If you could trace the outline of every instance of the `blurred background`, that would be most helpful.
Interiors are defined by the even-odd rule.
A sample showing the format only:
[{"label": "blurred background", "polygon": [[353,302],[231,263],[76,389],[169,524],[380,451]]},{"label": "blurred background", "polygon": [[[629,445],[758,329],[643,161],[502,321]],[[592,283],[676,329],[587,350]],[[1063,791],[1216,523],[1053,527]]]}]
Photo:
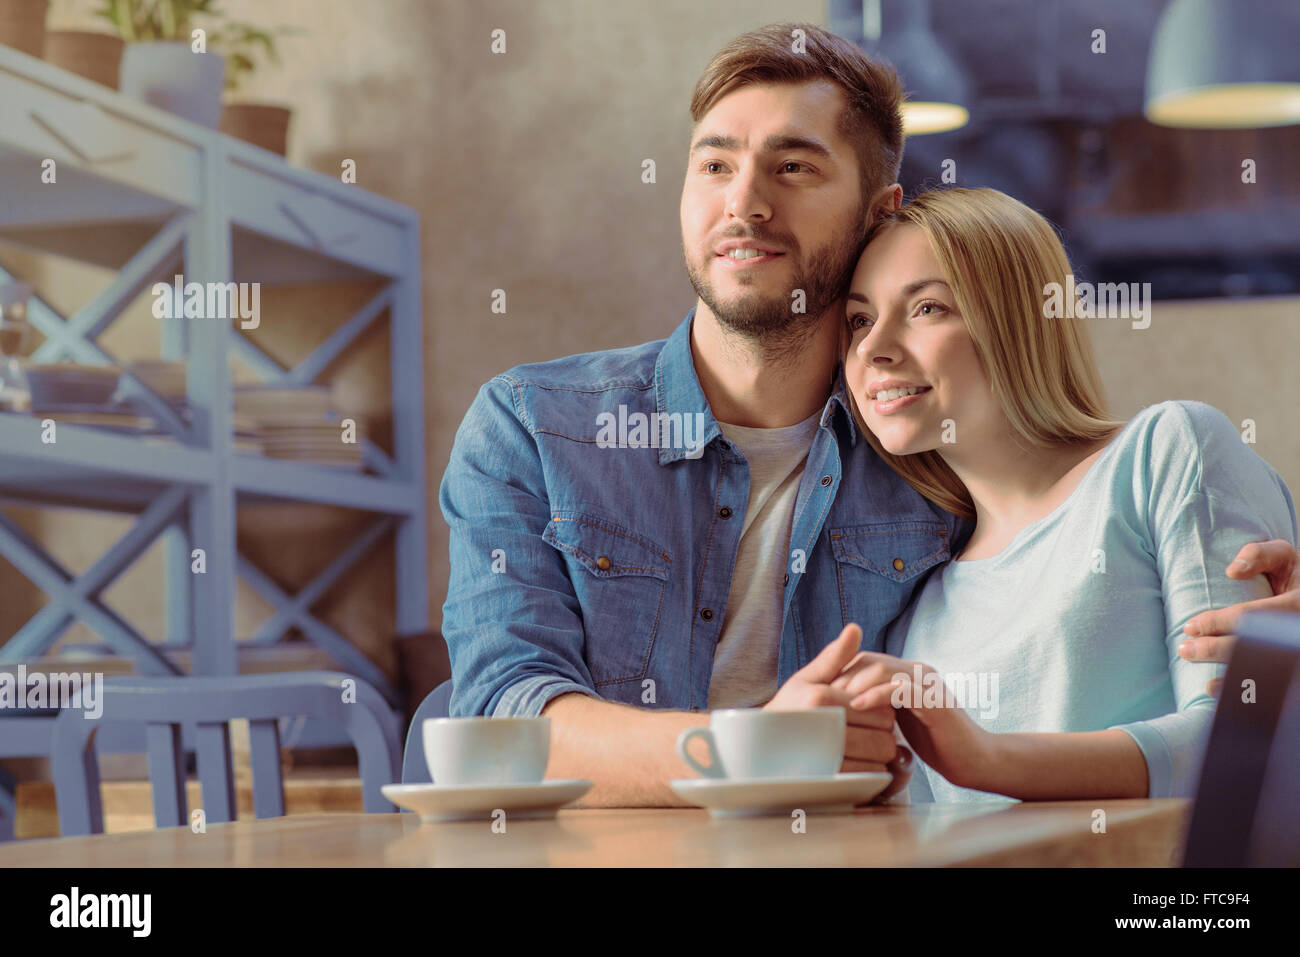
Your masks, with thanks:
[{"label": "blurred background", "polygon": [[[271,36],[275,58],[254,38],[233,101],[288,108],[288,127],[276,130],[289,163],[337,179],[344,159],[355,160],[356,186],[408,206],[420,217],[429,622],[436,632],[447,581],[447,542],[436,494],[456,428],[480,384],[515,364],[664,338],[695,303],[682,262],[678,209],[691,123],[687,107],[693,86],[712,55],[736,34],[771,22],[814,21],[895,57],[913,98],[957,105],[966,121],[952,130],[908,136],[902,175],[906,193],[944,182],[1002,189],[1046,215],[1060,230],[1080,281],[1151,283],[1155,301],[1150,329],[1135,330],[1125,319],[1090,322],[1113,412],[1124,418],[1160,399],[1197,399],[1219,407],[1234,423],[1254,422],[1255,450],[1300,489],[1300,376],[1300,112],[1279,125],[1209,128],[1161,126],[1146,117],[1151,82],[1172,82],[1177,64],[1150,78],[1165,0],[949,0],[849,3],[820,0],[659,0],[649,3],[584,0],[220,0],[220,11]],[[313,606],[315,615],[345,636],[396,684],[418,696],[430,668],[422,638],[403,645],[393,611],[394,557],[383,547],[373,550]],[[325,505],[275,505],[239,509],[239,547],[287,591],[300,588],[366,524],[364,515]],[[265,289],[258,345],[273,355],[293,356],[320,342],[373,294],[372,286],[343,279]],[[388,329],[376,323],[319,376],[349,409],[365,415],[379,444],[392,447]],[[131,523],[118,515],[30,506],[7,498],[3,512],[75,572],[84,571]],[[112,270],[41,251],[0,229],[0,265],[68,316],[111,282]],[[116,581],[103,600],[153,641],[166,634],[161,542]],[[0,21],[39,6],[46,34],[115,31],[90,0],[0,0]],[[156,355],[156,325],[146,293],[100,339],[122,361]],[[41,590],[0,557],[0,638],[14,633],[45,604]],[[248,638],[275,610],[242,580],[234,620],[237,639]],[[1164,44],[1191,62],[1212,59],[1205,37],[1174,24]],[[1295,43],[1297,4],[1277,5],[1276,41]],[[116,66],[76,52],[56,65],[116,74]],[[1214,55],[1266,63],[1278,50],[1223,49]],[[61,643],[95,643],[98,637],[77,623]],[[305,643],[299,666],[332,666]],[[267,132],[234,125],[229,113],[221,125],[245,137]],[[492,311],[494,289],[507,292],[507,313]],[[655,183],[641,180],[646,159],[655,161]],[[1253,160],[1253,182],[1242,182],[1245,160]],[[254,381],[236,362],[235,381]]]}]

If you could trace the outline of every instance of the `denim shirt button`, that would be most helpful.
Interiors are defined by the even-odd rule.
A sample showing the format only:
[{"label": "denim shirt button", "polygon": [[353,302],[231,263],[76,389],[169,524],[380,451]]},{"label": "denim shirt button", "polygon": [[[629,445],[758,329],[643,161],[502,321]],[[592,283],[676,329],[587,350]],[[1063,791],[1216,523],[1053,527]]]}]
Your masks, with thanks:
[{"label": "denim shirt button", "polygon": [[732,509],[729,507],[722,507],[719,511],[720,517],[724,519],[731,517],[732,513]]},{"label": "denim shirt button", "polygon": [[706,608],[701,610],[700,615],[703,620],[707,621],[711,621],[713,618],[713,612],[710,608]]},{"label": "denim shirt button", "polygon": [[599,556],[596,560],[597,567],[602,571],[607,570],[611,567],[611,563],[608,557],[604,556]]},{"label": "denim shirt button", "polygon": [[828,487],[832,484],[832,479],[830,475],[826,475],[821,478],[820,483],[822,487]]},{"label": "denim shirt button", "polygon": [[783,575],[783,586],[788,585],[789,579],[789,574],[787,573]]}]

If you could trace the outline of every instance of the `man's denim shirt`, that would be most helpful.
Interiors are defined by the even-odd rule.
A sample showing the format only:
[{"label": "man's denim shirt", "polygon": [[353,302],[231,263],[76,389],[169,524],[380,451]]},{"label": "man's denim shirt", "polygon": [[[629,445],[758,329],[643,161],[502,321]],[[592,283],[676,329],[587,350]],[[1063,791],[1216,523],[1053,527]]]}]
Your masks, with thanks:
[{"label": "man's denim shirt", "polygon": [[[534,716],[556,695],[574,692],[647,708],[706,710],[715,649],[726,616],[732,576],[749,493],[749,464],[721,432],[698,381],[690,342],[694,308],[667,340],[515,367],[482,386],[457,433],[440,492],[440,507],[450,527],[450,577],[442,624],[454,675],[451,715]],[[781,685],[853,621],[862,626],[864,650],[882,650],[883,632],[932,570],[969,536],[970,524],[928,502],[885,464],[855,430],[840,366],[820,419],[797,496],[789,548],[777,679]]]}]

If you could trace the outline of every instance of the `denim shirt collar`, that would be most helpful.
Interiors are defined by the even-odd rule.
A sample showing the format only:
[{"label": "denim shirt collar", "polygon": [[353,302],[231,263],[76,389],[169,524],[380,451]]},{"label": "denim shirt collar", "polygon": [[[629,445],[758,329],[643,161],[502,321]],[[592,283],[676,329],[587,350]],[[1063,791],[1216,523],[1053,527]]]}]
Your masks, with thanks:
[{"label": "denim shirt collar", "polygon": [[[667,340],[656,361],[655,378],[657,411],[662,415],[672,413],[703,414],[704,432],[699,440],[701,449],[723,433],[713,415],[698,379],[693,360],[690,336],[696,310],[694,306]],[[842,360],[837,364],[832,390],[823,409],[819,424],[822,428],[832,427],[839,438],[852,447],[857,444],[856,426],[849,405]],[[689,456],[688,449],[661,446],[659,450],[659,464],[666,465]],[[838,403],[842,414],[836,423],[835,408]]]}]

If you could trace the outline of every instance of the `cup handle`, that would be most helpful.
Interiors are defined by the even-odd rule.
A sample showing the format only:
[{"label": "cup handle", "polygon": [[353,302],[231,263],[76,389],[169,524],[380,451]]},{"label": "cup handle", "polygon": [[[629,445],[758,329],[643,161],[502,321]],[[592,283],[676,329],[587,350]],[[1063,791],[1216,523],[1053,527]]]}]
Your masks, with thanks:
[{"label": "cup handle", "polygon": [[[725,777],[715,746],[711,730],[707,727],[698,726],[687,729],[680,734],[676,743],[677,752],[685,763],[704,777],[719,778]],[[691,739],[696,736],[701,737],[705,742],[711,761],[709,766],[699,764],[688,751],[687,746]]]}]

